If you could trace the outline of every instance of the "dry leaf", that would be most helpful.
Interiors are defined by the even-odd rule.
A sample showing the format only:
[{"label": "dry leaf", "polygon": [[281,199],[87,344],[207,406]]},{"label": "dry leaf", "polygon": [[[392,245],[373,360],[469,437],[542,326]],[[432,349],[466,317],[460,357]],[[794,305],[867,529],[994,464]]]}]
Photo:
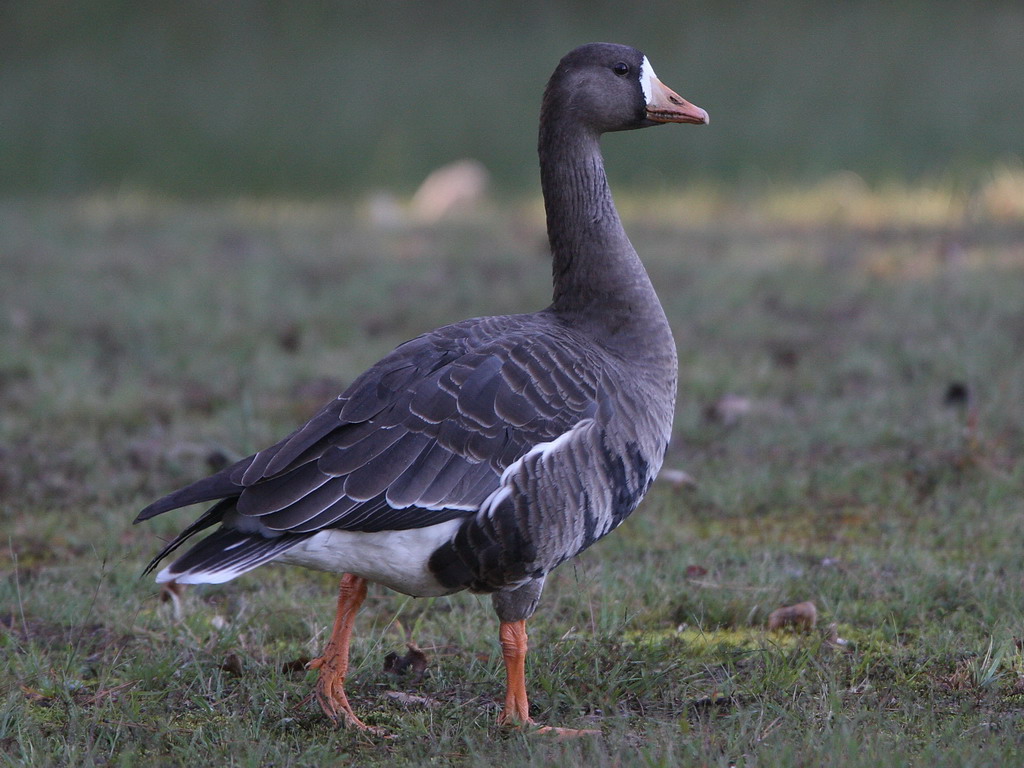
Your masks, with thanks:
[{"label": "dry leaf", "polygon": [[479,205],[485,197],[490,181],[490,176],[487,170],[480,162],[473,159],[462,159],[448,164],[436,169],[427,176],[415,193],[410,203],[410,211],[414,219],[420,222],[431,224],[436,223],[450,215],[470,210]]},{"label": "dry leaf", "polygon": [[704,409],[705,418],[709,421],[720,423],[726,426],[735,424],[743,416],[750,412],[752,404],[750,399],[739,395],[726,394]]},{"label": "dry leaf", "polygon": [[697,488],[697,483],[693,477],[683,470],[668,468],[662,468],[657,477],[657,481],[663,483],[670,485],[674,490],[681,490],[685,488]]},{"label": "dry leaf", "polygon": [[391,674],[400,675],[411,672],[410,682],[415,683],[422,681],[428,666],[428,660],[426,655],[415,643],[409,642],[407,646],[407,653],[400,658],[395,652],[388,653],[384,660],[384,671]]},{"label": "dry leaf", "polygon": [[220,667],[224,671],[230,674],[238,676],[242,675],[244,670],[242,659],[236,653],[229,653]]},{"label": "dry leaf", "polygon": [[814,628],[817,618],[817,609],[813,602],[808,601],[774,610],[768,617],[768,629],[772,631],[791,626],[800,631],[809,631]]},{"label": "dry leaf", "polygon": [[42,692],[34,688],[21,684],[20,683],[19,688],[29,701],[35,704],[39,704],[48,705],[52,702],[53,696]]},{"label": "dry leaf", "polygon": [[435,707],[440,706],[440,702],[433,698],[405,693],[400,691],[387,691],[384,695],[389,699],[405,706]]}]

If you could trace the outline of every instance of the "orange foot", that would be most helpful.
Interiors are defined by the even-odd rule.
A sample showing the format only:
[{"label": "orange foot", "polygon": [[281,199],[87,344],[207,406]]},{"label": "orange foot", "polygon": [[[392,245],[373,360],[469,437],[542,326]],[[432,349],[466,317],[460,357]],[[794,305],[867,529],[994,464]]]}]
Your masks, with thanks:
[{"label": "orange foot", "polygon": [[336,725],[341,724],[375,736],[389,738],[390,734],[379,728],[366,725],[355,715],[343,688],[349,665],[349,646],[355,616],[366,595],[367,587],[365,580],[352,574],[345,574],[341,579],[336,617],[331,637],[322,656],[309,662],[308,668],[321,671],[314,693],[322,710]]},{"label": "orange foot", "polygon": [[499,725],[517,728],[529,734],[542,734],[560,741],[574,738],[596,736],[601,734],[600,730],[584,729],[572,729],[538,725],[529,715],[529,705],[525,683],[525,660],[528,648],[525,620],[514,622],[501,622],[500,639],[506,670],[507,685],[505,706],[498,718]]},{"label": "orange foot", "polygon": [[350,704],[344,689],[345,672],[338,669],[337,657],[329,657],[325,655],[310,661],[307,668],[320,670],[320,675],[315,688],[314,695],[323,712],[337,725],[341,725],[358,730],[373,736],[391,738],[390,734],[383,729],[366,724],[357,717]]}]

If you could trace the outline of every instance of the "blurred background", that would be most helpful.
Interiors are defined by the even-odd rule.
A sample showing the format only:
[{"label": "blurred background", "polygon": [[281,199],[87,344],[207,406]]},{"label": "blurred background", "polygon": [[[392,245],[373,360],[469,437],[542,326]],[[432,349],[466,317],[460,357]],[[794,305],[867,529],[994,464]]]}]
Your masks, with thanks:
[{"label": "blurred background", "polygon": [[410,194],[430,170],[458,158],[474,157],[486,164],[497,192],[526,193],[536,188],[535,133],[541,89],[560,56],[578,44],[598,39],[628,43],[645,50],[663,81],[712,115],[712,130],[650,131],[642,146],[610,136],[604,143],[616,187],[671,190],[696,179],[721,183],[806,182],[848,170],[870,182],[963,179],[1020,162],[1024,129],[1024,4],[1009,1],[965,2],[902,0],[844,2],[632,1],[530,0],[513,4],[495,1],[320,3],[257,0],[153,2],[36,0],[0,4],[0,194],[66,194],[127,189],[182,196],[236,195],[345,196],[380,188]]}]

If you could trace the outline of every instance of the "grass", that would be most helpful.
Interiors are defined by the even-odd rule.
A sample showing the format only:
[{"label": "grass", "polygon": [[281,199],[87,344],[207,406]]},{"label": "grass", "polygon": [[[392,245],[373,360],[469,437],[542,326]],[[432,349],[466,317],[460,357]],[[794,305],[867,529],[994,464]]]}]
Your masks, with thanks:
[{"label": "grass", "polygon": [[[708,189],[691,200],[622,199],[636,247],[644,255],[677,333],[681,362],[677,433],[667,464],[695,476],[694,490],[659,484],[624,528],[553,575],[531,630],[529,681],[535,716],[544,723],[601,729],[602,738],[562,743],[502,730],[493,724],[503,685],[493,617],[487,599],[469,595],[420,602],[374,588],[358,621],[350,690],[357,712],[398,736],[384,743],[332,728],[307,697],[314,678],[300,663],[318,652],[333,617],[334,577],[269,566],[226,586],[189,589],[175,605],[138,574],[151,554],[193,514],[180,512],[135,528],[129,520],[151,499],[288,431],[381,354],[416,332],[469,315],[539,307],[547,297],[548,269],[537,208],[512,206],[434,228],[375,228],[347,204],[258,201],[188,204],[131,195],[0,204],[0,518],[3,522],[0,593],[0,761],[6,765],[538,765],[747,766],[1006,765],[1019,760],[1024,709],[1021,543],[1024,532],[1024,256],[1018,176],[1008,171],[968,196],[937,188],[870,190],[835,184],[742,197]],[[808,634],[764,629],[770,611],[807,599],[818,606],[818,626]],[[423,680],[384,672],[386,653],[402,654],[410,641],[430,656]],[[724,394],[743,404],[740,414],[722,408]]]}]

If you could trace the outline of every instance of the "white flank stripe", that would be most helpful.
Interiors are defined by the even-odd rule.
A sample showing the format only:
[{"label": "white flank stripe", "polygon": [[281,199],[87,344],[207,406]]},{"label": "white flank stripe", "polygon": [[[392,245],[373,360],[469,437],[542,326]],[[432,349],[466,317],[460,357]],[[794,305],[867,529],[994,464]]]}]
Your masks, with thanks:
[{"label": "white flank stripe", "polygon": [[504,501],[512,492],[510,478],[520,471],[526,461],[535,456],[542,462],[575,437],[577,432],[594,424],[593,419],[583,419],[568,430],[553,440],[536,444],[528,452],[511,464],[504,470],[500,479],[500,486],[480,505],[480,514],[492,516],[500,503]]},{"label": "white flank stripe", "polygon": [[519,471],[523,462],[539,453],[542,460],[574,437],[577,431],[593,424],[593,419],[583,419],[567,431],[553,440],[536,444],[525,454],[506,468],[501,477],[500,482],[503,487],[509,477]]},{"label": "white flank stripe", "polygon": [[658,79],[647,57],[644,55],[640,73],[640,83],[647,103],[650,104],[653,96],[653,91],[651,81],[653,79]]},{"label": "white flank stripe", "polygon": [[490,516],[493,515],[494,511],[499,504],[511,495],[512,487],[504,485],[494,491],[480,506],[480,513]]}]

